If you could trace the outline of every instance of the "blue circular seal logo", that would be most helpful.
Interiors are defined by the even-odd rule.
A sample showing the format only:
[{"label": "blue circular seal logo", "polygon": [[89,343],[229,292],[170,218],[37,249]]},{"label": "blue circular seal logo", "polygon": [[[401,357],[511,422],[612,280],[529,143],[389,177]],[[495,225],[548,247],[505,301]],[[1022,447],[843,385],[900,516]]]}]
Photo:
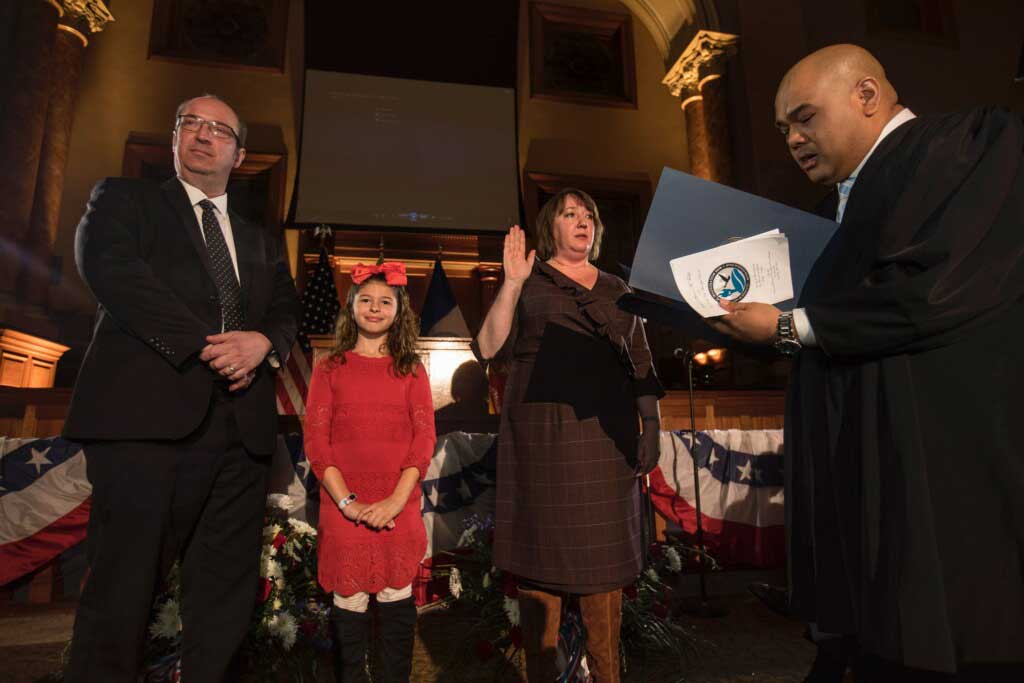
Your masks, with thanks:
[{"label": "blue circular seal logo", "polygon": [[725,263],[714,270],[709,278],[708,287],[710,294],[717,300],[724,300],[733,302],[742,300],[748,292],[750,287],[750,279],[748,271],[742,266],[736,263]]}]

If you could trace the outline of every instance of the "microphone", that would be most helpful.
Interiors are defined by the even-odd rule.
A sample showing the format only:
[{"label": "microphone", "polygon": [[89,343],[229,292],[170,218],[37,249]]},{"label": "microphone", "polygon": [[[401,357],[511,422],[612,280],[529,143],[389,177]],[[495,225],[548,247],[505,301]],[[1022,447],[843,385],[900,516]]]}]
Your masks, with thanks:
[{"label": "microphone", "polygon": [[688,349],[679,348],[675,348],[672,353],[672,355],[675,359],[684,360],[688,360],[692,357],[693,353]]}]

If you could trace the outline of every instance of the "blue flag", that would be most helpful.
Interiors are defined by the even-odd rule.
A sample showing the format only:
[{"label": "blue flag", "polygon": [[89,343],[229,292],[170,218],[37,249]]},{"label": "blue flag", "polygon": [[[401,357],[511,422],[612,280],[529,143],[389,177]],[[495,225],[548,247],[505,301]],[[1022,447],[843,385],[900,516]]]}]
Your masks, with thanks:
[{"label": "blue flag", "polygon": [[439,258],[435,261],[431,279],[421,312],[421,336],[444,337],[471,337],[469,329],[457,304],[452,290]]}]

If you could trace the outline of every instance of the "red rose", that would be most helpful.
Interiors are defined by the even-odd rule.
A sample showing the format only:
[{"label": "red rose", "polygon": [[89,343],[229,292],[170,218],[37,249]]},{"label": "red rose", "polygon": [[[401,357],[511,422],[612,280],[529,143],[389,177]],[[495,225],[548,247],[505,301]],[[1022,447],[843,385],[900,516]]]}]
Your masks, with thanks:
[{"label": "red rose", "polygon": [[494,654],[495,648],[492,642],[485,640],[481,640],[476,643],[475,651],[478,658],[482,661],[489,659]]},{"label": "red rose", "polygon": [[269,598],[272,588],[272,584],[269,579],[261,577],[260,582],[257,599],[257,602],[261,604],[266,602]]},{"label": "red rose", "polygon": [[312,638],[318,631],[318,627],[316,623],[307,619],[306,621],[300,622],[299,629],[302,634],[308,638]]},{"label": "red rose", "polygon": [[660,603],[656,603],[652,606],[652,610],[656,616],[660,619],[665,619],[668,617],[669,611],[668,607],[664,604],[659,602]]},{"label": "red rose", "polygon": [[510,629],[509,633],[510,639],[514,647],[521,648],[523,643],[523,635],[522,630],[519,626],[515,626]]},{"label": "red rose", "polygon": [[286,537],[282,534],[278,533],[275,537],[272,544],[275,549],[279,549],[287,541]]},{"label": "red rose", "polygon": [[635,600],[637,598],[638,592],[635,584],[623,588],[623,593],[626,598],[631,600]]}]

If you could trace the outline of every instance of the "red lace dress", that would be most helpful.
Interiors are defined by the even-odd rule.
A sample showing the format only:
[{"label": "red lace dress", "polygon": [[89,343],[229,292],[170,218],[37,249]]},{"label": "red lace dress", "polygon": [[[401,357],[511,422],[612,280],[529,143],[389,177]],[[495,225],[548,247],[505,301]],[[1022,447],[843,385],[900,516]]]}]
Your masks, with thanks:
[{"label": "red lace dress", "polygon": [[[421,481],[432,457],[436,440],[430,386],[425,369],[420,364],[412,375],[400,376],[394,372],[390,357],[370,358],[346,351],[344,363],[329,359],[319,362],[313,372],[307,400],[304,433],[305,452],[319,480],[328,466],[336,466],[361,504],[382,500],[392,493],[404,468],[418,467]],[[386,587],[397,589],[410,585],[426,550],[426,536],[421,514],[421,490],[418,485],[395,520],[395,529],[377,531],[345,519],[325,488],[321,488],[318,553],[319,580],[324,589],[347,597],[359,592],[375,593]]]}]

